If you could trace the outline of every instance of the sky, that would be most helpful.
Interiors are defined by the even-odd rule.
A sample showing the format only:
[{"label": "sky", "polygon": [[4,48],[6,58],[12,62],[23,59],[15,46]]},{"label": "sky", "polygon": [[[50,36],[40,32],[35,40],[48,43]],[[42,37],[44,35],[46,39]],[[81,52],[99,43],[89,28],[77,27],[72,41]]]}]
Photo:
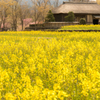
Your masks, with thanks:
[{"label": "sky", "polygon": [[[32,5],[31,4],[31,0],[24,0],[28,2],[28,4]],[[66,0],[59,0],[59,1],[62,5],[63,1],[68,1]],[[52,1],[54,0],[50,0]]]},{"label": "sky", "polygon": [[[29,3],[27,4],[31,4],[31,0],[25,0]],[[62,1],[68,1],[66,0],[59,0],[61,4],[62,3],[64,2]],[[93,0],[91,1],[95,1],[97,0]],[[53,1],[54,0],[52,0],[52,1]]]}]

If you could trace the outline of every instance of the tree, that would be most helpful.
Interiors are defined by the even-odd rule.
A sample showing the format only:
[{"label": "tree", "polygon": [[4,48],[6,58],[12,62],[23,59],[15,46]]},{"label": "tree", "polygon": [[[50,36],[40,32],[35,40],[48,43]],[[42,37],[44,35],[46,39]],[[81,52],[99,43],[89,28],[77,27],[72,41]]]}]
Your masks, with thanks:
[{"label": "tree", "polygon": [[16,31],[17,29],[18,24],[21,23],[22,27],[22,31],[23,29],[23,19],[27,18],[30,14],[30,11],[27,3],[23,0],[0,0],[0,29],[1,27],[5,29],[7,27],[4,25],[9,25],[9,27],[11,27],[13,31]]},{"label": "tree", "polygon": [[51,10],[50,9],[45,19],[45,22],[54,22],[55,20],[55,19]]},{"label": "tree", "polygon": [[65,20],[68,22],[73,22],[75,19],[74,13],[73,12],[69,12],[68,15],[69,16],[65,16]]},{"label": "tree", "polygon": [[[2,25],[2,26],[5,30],[5,25],[7,18],[10,13],[9,14],[10,6],[9,8],[10,2],[9,0],[0,0],[0,18],[1,22],[0,23],[1,25],[0,26]],[[0,28],[1,28],[2,27],[0,27]]]},{"label": "tree", "polygon": [[23,31],[24,25],[23,19],[27,18],[28,16],[29,14],[30,16],[30,10],[29,12],[28,4],[25,2],[22,3],[22,1],[20,1],[19,9],[18,10],[19,16],[18,16],[20,20],[22,28]]},{"label": "tree", "polygon": [[27,18],[28,14],[29,16],[30,11],[29,11],[27,3],[22,0],[12,0],[10,7],[10,14],[9,18],[10,16],[10,21],[9,21],[11,25],[13,31],[17,31],[19,23],[21,23],[22,29],[23,31],[23,19]]},{"label": "tree", "polygon": [[86,22],[85,18],[81,18],[80,20],[80,24],[83,25],[87,24],[86,23]]},{"label": "tree", "polygon": [[10,21],[11,27],[13,31],[17,31],[17,25],[19,12],[18,10],[19,6],[19,0],[12,0],[12,1],[10,5],[10,13],[11,13],[9,17],[10,17]]},{"label": "tree", "polygon": [[36,28],[36,22],[39,21],[37,22],[43,21],[44,23],[45,19],[45,18],[48,12],[51,7],[50,2],[49,0],[31,0],[33,4],[32,10],[33,9],[32,11],[33,15],[33,19],[35,22],[35,30]]},{"label": "tree", "polygon": [[59,0],[54,0],[54,7],[58,7],[59,5]]}]

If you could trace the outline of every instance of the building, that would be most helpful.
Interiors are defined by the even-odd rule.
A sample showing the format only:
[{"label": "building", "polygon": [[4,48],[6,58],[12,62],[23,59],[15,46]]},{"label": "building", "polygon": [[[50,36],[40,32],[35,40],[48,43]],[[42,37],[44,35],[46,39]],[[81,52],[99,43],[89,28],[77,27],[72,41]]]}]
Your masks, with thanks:
[{"label": "building", "polygon": [[95,2],[94,2],[87,0],[70,0],[67,2],[63,2],[63,4],[56,8],[52,10],[52,11],[54,15],[56,23],[57,22],[65,22],[65,16],[69,15],[68,14],[68,12],[72,11],[74,13],[75,17],[75,21],[78,22],[80,21],[80,18],[85,18],[88,25],[89,24],[100,24],[100,5],[99,5]]}]

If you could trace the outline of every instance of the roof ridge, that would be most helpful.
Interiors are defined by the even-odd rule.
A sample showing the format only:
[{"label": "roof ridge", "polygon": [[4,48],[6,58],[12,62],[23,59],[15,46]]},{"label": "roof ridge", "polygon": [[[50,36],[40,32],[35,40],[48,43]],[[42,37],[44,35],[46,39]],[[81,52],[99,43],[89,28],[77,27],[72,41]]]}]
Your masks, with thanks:
[{"label": "roof ridge", "polygon": [[53,14],[57,14],[64,13],[64,14],[70,12],[68,11],[73,11],[73,13],[79,13],[92,14],[100,14],[100,5],[99,5],[96,3],[91,3],[93,4],[87,3],[88,4],[80,3],[82,4],[78,3],[65,3],[67,4],[63,4],[56,8],[55,8],[52,10]]},{"label": "roof ridge", "polygon": [[97,2],[70,2],[64,1],[63,4],[97,4]]}]

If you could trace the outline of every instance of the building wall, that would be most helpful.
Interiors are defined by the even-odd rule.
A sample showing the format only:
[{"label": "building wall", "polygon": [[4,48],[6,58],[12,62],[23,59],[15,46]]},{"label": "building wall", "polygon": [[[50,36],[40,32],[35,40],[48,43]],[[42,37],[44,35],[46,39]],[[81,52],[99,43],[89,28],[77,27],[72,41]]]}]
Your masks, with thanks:
[{"label": "building wall", "polygon": [[49,23],[44,23],[45,28],[46,28],[50,29],[48,28],[54,29],[52,28],[56,29],[54,28],[59,28],[63,26],[72,25],[79,25],[79,23],[77,22],[47,22]]},{"label": "building wall", "polygon": [[62,22],[62,14],[54,14],[55,20],[57,22]]},{"label": "building wall", "polygon": [[91,15],[87,15],[87,24],[93,24],[93,16]]},{"label": "building wall", "polygon": [[[75,22],[80,22],[81,17],[82,18],[85,18],[86,19],[86,23],[89,24],[93,24],[93,21],[94,17],[92,16],[100,16],[100,15],[96,14],[97,15],[87,14],[74,14],[75,16]],[[54,14],[55,20],[55,22],[66,22],[65,17],[66,16],[69,14]],[[98,18],[99,22],[98,24],[100,24],[100,18],[99,20]]]},{"label": "building wall", "polygon": [[[54,14],[55,20],[57,22],[66,22],[65,17],[66,16],[69,14]],[[75,14],[75,21],[78,21],[79,22],[81,18],[85,18],[86,20],[86,15],[84,14]]]},{"label": "building wall", "polygon": [[100,18],[99,20],[99,25],[100,23]]}]

